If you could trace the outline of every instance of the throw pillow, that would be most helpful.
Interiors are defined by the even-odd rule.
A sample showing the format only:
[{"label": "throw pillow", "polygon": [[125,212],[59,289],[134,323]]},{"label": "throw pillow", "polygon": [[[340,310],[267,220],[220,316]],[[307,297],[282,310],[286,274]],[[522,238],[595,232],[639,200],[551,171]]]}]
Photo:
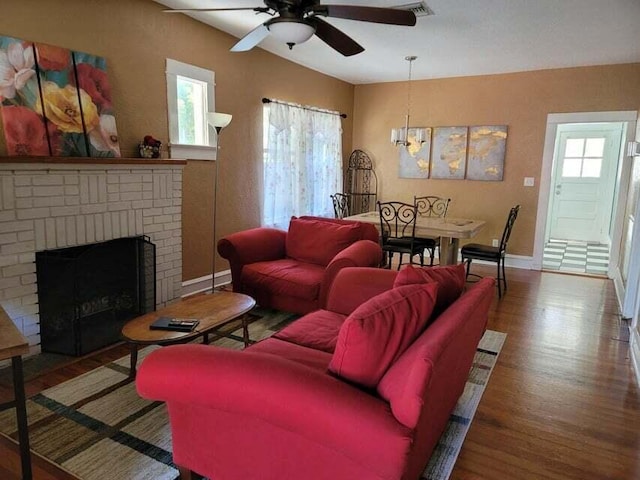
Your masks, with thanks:
[{"label": "throw pillow", "polygon": [[421,284],[435,282],[439,284],[438,294],[436,304],[433,313],[433,318],[437,317],[451,304],[458,299],[462,292],[466,281],[465,268],[464,264],[417,268],[409,265],[402,269],[396,277],[393,288],[401,286],[415,284]]},{"label": "throw pillow", "polygon": [[347,317],[339,332],[336,347],[328,369],[338,376],[367,388],[374,388],[388,369],[411,344],[424,329],[435,303],[438,286],[434,283],[426,285],[411,285],[394,288],[372,298],[360,306]]},{"label": "throw pillow", "polygon": [[292,217],[286,239],[285,246],[287,257],[303,262],[326,266],[341,251],[359,239],[361,234],[358,225],[354,223],[343,225],[327,221],[304,219]]}]

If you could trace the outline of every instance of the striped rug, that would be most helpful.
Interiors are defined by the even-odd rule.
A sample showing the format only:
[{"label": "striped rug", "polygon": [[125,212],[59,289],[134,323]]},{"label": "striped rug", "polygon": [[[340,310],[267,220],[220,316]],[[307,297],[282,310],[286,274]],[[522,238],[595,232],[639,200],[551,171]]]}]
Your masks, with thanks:
[{"label": "striped rug", "polygon": [[[44,391],[28,400],[28,417],[32,450],[82,480],[176,480],[179,474],[172,461],[170,429],[164,403],[142,400],[135,391],[135,385],[128,377],[129,356],[127,356]],[[465,389],[424,474],[423,479],[448,479],[506,335],[488,330],[481,342]],[[296,317],[273,311],[258,311],[250,329],[251,339],[266,338]],[[17,438],[14,410],[0,411],[0,433],[13,439]],[[219,340],[214,344],[234,348],[242,348],[241,330],[230,332],[232,337]],[[140,351],[139,360],[155,349],[162,347],[151,346]]]}]

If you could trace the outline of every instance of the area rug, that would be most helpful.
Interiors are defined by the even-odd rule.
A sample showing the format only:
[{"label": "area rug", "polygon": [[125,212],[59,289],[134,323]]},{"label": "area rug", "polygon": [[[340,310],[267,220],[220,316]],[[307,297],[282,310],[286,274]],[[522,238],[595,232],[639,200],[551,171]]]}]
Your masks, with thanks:
[{"label": "area rug", "polygon": [[[170,429],[164,403],[142,400],[136,393],[134,384],[128,377],[129,355],[118,360],[44,391],[28,400],[28,412],[31,449],[82,480],[175,480],[179,475],[172,461]],[[480,344],[464,392],[459,401],[423,475],[423,479],[444,480],[449,477],[486,385],[506,336],[502,333],[487,330]],[[268,337],[296,317],[273,311],[257,311],[250,329],[252,340]],[[17,435],[13,408],[0,413],[0,434],[15,439]],[[231,332],[232,337],[221,339],[213,343],[232,348],[241,348],[241,330]],[[140,361],[149,353],[159,347],[151,346],[140,351]]]}]

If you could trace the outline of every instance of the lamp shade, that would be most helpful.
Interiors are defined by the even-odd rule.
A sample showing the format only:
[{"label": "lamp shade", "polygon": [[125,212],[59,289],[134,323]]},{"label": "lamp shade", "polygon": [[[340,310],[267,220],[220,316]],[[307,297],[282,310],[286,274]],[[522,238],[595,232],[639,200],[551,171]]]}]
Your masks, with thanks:
[{"label": "lamp shade", "polygon": [[232,119],[232,115],[230,114],[215,112],[207,112],[207,119],[208,123],[218,131],[228,126]]},{"label": "lamp shade", "polygon": [[315,32],[315,28],[311,25],[302,20],[283,18],[279,17],[268,22],[266,25],[273,36],[277,39],[289,44],[299,44],[307,41]]}]

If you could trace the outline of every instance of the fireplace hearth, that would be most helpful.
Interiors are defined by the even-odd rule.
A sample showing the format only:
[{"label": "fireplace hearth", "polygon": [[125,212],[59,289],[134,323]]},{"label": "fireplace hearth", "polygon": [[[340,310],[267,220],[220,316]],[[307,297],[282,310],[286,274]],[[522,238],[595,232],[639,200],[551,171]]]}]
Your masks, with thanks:
[{"label": "fireplace hearth", "polygon": [[86,354],[119,341],[121,328],[128,320],[155,309],[156,301],[155,287],[156,283],[155,245],[145,236],[135,236],[68,248],[36,252],[36,267],[41,335],[41,349],[45,352],[78,356]]}]

